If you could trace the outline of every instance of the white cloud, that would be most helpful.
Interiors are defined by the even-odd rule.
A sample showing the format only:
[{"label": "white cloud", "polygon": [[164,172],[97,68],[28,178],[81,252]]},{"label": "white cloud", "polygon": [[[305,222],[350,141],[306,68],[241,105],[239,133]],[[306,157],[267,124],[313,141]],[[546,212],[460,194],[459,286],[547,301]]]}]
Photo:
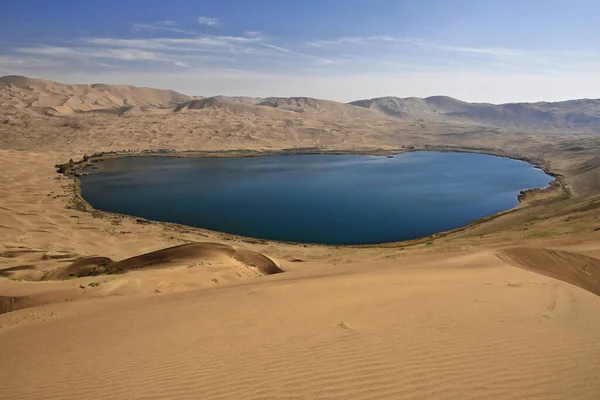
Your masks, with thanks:
[{"label": "white cloud", "polygon": [[266,43],[261,43],[262,46],[277,50],[281,52],[288,53],[297,53],[285,48],[273,45]]},{"label": "white cloud", "polygon": [[261,31],[247,31],[243,33],[245,34],[244,35],[249,37],[260,38],[264,36]]},{"label": "white cloud", "polygon": [[[138,50],[151,51],[159,53],[167,53],[171,56],[175,54],[181,57],[190,57],[190,53],[219,53],[224,54],[228,53],[237,54],[260,54],[262,47],[262,38],[258,37],[234,36],[226,36],[204,35],[205,36],[169,38],[133,39],[107,38],[85,38],[80,41],[89,46],[96,46],[101,49],[108,49],[117,48],[122,49],[126,48]],[[49,51],[43,50],[35,49],[31,52]],[[30,51],[30,49],[25,50],[21,49],[17,51]]]},{"label": "white cloud", "polygon": [[100,50],[92,48],[74,47],[41,46],[43,47],[26,47],[14,49],[18,52],[28,54],[44,55],[48,56],[79,57],[105,58],[109,59],[126,60],[155,60],[159,59],[158,54],[152,52],[134,49],[102,49]]},{"label": "white cloud", "polygon": [[260,42],[262,38],[254,38],[235,36],[216,36],[207,35],[191,38],[166,38],[148,39],[149,42],[168,44],[178,44],[202,46],[220,46],[241,45]]},{"label": "white cloud", "polygon": [[336,64],[337,62],[330,59],[324,58],[314,55],[296,51],[286,48],[279,46],[273,45],[268,43],[260,42],[260,45],[265,47],[271,49],[284,53],[291,56],[297,56],[303,58],[311,59],[313,64],[320,65],[327,65]]},{"label": "white cloud", "polygon": [[151,39],[130,39],[108,38],[84,38],[83,41],[90,44],[96,45],[100,45],[112,47],[123,47],[143,49],[163,49],[169,47],[164,44]]},{"label": "white cloud", "polygon": [[21,67],[34,68],[49,68],[61,66],[65,66],[64,64],[56,61],[57,60],[52,60],[27,56],[22,57],[14,56],[0,56],[0,67],[5,68]]},{"label": "white cloud", "polygon": [[215,27],[220,25],[220,21],[218,18],[208,17],[198,17],[197,20],[198,24],[211,27]]},{"label": "white cloud", "polygon": [[451,52],[458,52],[494,56],[512,56],[523,55],[524,51],[516,49],[512,49],[496,47],[475,47],[455,46],[449,45],[439,44],[423,41],[417,43],[422,46]]},{"label": "white cloud", "polygon": [[320,48],[331,47],[352,44],[362,44],[360,45],[369,44],[379,44],[402,43],[406,43],[410,41],[409,39],[405,39],[392,37],[388,36],[371,36],[367,37],[341,37],[334,39],[306,41],[305,45],[309,47]]},{"label": "white cloud", "polygon": [[316,59],[316,64],[323,65],[330,65],[337,64],[338,62],[333,60],[327,59],[318,59],[317,61]]}]

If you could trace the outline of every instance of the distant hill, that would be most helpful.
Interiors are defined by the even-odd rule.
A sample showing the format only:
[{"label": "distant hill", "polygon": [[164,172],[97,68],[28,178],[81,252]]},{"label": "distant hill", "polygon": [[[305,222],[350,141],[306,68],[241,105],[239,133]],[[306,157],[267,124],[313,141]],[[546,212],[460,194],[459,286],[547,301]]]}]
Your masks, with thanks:
[{"label": "distant hill", "polygon": [[414,119],[427,122],[439,122],[474,123],[490,126],[534,130],[548,129],[553,130],[579,130],[600,132],[600,100],[585,99],[560,102],[512,103],[498,105],[485,103],[470,103],[444,96],[435,96],[426,98],[409,98],[385,97],[355,101],[348,104],[370,109],[381,114],[402,119]]},{"label": "distant hill", "polygon": [[281,97],[270,97],[265,99],[256,105],[292,111],[299,113],[310,113],[329,114],[337,116],[358,116],[373,117],[372,113],[367,113],[351,104],[340,103],[334,101],[318,99],[306,97],[291,97],[287,98]]},{"label": "distant hill", "polygon": [[210,98],[222,101],[234,102],[238,103],[249,104],[257,104],[265,100],[264,99],[264,98],[255,97],[239,96],[226,96],[218,95],[220,96],[216,96],[210,97]]},{"label": "distant hill", "polygon": [[245,105],[255,105],[263,101],[265,99],[252,97],[236,96],[217,96],[202,98],[195,98],[176,105],[175,104],[174,111],[178,112],[185,109],[189,110],[210,108],[211,107],[222,107],[233,103]]},{"label": "distant hill", "polygon": [[192,100],[179,104],[174,107],[175,112],[213,108],[229,109],[234,112],[243,112],[260,113],[260,109],[264,112],[272,109],[273,112],[290,112],[334,117],[355,116],[362,116],[372,118],[376,118],[381,117],[369,110],[367,110],[347,104],[326,100],[302,97],[283,98],[279,97],[259,98],[236,96],[232,97],[228,96],[215,96],[206,98]]},{"label": "distant hill", "polygon": [[224,112],[237,115],[248,114],[267,116],[276,119],[282,119],[289,118],[292,111],[267,107],[262,107],[254,103],[255,98],[243,97],[213,96],[215,97],[198,98],[175,105],[172,109],[173,112],[178,113],[194,112],[200,110],[205,110],[204,113],[209,113]]},{"label": "distant hill", "polygon": [[12,111],[22,109],[31,109],[51,114],[69,114],[75,111],[88,111],[131,107],[168,108],[191,99],[191,97],[173,91],[140,87],[97,84],[86,85],[82,84],[71,85],[50,81],[19,76],[6,76],[0,78],[0,110]]}]

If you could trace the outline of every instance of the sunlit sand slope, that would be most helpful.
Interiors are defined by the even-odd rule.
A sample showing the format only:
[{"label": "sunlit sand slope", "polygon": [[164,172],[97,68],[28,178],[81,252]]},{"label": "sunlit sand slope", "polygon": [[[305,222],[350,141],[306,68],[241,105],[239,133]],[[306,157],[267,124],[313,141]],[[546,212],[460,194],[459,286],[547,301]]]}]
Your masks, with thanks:
[{"label": "sunlit sand slope", "polygon": [[307,263],[286,272],[236,285],[195,292],[111,298],[59,304],[0,315],[0,357],[8,368],[1,369],[0,397],[14,399],[142,399],[308,399],[596,399],[600,390],[600,343],[597,339],[600,326],[600,297],[572,285],[505,264],[488,252],[456,257],[439,256],[324,268],[321,264]]}]

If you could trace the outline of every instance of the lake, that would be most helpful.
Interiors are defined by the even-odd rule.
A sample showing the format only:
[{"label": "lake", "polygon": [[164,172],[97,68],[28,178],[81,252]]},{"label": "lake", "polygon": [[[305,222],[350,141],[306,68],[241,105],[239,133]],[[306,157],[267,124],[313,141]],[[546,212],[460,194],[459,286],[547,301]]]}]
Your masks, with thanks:
[{"label": "lake", "polygon": [[96,209],[141,217],[152,220],[171,222],[256,238],[322,244],[371,244],[415,239],[466,225],[475,220],[515,207],[518,203],[517,196],[521,190],[546,187],[554,178],[525,162],[483,154],[436,152],[411,152],[389,157],[358,155],[292,155],[226,158],[129,157],[110,159],[97,163],[99,169],[82,178],[82,197]]}]

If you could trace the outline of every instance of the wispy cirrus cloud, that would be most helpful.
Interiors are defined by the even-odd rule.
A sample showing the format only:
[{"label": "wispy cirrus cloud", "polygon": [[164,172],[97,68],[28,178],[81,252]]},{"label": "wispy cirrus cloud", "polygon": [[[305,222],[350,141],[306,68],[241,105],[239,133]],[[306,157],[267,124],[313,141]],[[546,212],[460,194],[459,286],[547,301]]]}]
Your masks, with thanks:
[{"label": "wispy cirrus cloud", "polygon": [[[229,56],[201,53],[180,52],[168,50],[150,51],[141,49],[122,47],[113,48],[109,47],[96,47],[92,46],[81,47],[40,46],[38,47],[23,47],[14,50],[25,55],[33,55],[46,58],[38,60],[38,64],[60,61],[69,61],[68,65],[73,66],[79,63],[87,65],[94,60],[105,60],[108,64],[95,63],[95,66],[106,66],[128,68],[121,63],[144,63],[146,68],[154,65],[172,65],[184,68],[190,68],[197,66],[216,65],[222,63],[234,63],[237,58]],[[111,61],[117,64],[110,64]]]},{"label": "wispy cirrus cloud", "polygon": [[250,37],[264,37],[264,35],[262,32],[258,31],[245,31],[244,34],[245,36]]},{"label": "wispy cirrus cloud", "polygon": [[266,43],[261,43],[262,46],[276,50],[278,50],[278,51],[290,54],[294,53],[299,54],[289,49],[278,46],[273,45]]},{"label": "wispy cirrus cloud", "polygon": [[498,47],[477,47],[459,46],[443,44],[432,42],[428,42],[422,40],[414,43],[424,47],[439,50],[450,52],[475,54],[493,56],[517,56],[525,54],[523,50]]},{"label": "wispy cirrus cloud", "polygon": [[354,37],[346,36],[330,39],[306,41],[302,45],[317,52],[342,55],[346,65],[357,67],[361,64],[375,66],[384,69],[393,66],[404,69],[416,66],[422,69],[438,68],[442,70],[450,68],[474,71],[504,70],[519,71],[538,71],[546,73],[550,71],[577,70],[588,73],[600,67],[600,52],[592,50],[568,50],[526,49],[492,46],[473,46],[452,44],[420,38],[406,38],[381,35],[377,36]]},{"label": "wispy cirrus cloud", "polygon": [[179,28],[175,22],[171,20],[165,20],[161,21],[157,21],[150,23],[134,23],[132,27],[132,32],[155,31],[163,31],[176,33],[187,34],[194,34],[195,32],[193,31]]},{"label": "wispy cirrus cloud", "polygon": [[197,20],[198,24],[202,26],[216,27],[220,25],[220,20],[219,18],[209,17],[198,17]]},{"label": "wispy cirrus cloud", "polygon": [[109,38],[83,38],[82,41],[88,43],[88,44],[115,47],[137,48],[140,49],[163,49],[168,47],[168,46],[155,40],[149,39],[131,39]]},{"label": "wispy cirrus cloud", "polygon": [[[41,57],[49,63],[54,60],[68,60],[74,68],[79,63],[89,65],[91,60],[103,59],[114,64],[95,63],[98,67],[102,65],[116,67],[121,63],[143,62],[145,68],[151,68],[153,64],[160,65],[170,64],[182,68],[203,68],[210,66],[220,65],[224,68],[234,67],[238,64],[251,64],[259,57],[266,61],[271,54],[270,60],[282,60],[275,55],[292,51],[266,42],[264,37],[256,31],[243,36],[221,35],[209,35],[166,37],[136,38],[107,37],[109,38],[95,37],[81,38],[61,46],[49,45],[25,46],[12,48],[12,52],[22,54],[21,58],[29,56]],[[127,68],[126,64],[121,64],[121,68]],[[10,66],[6,60],[3,65]],[[166,26],[170,24],[161,23]]]},{"label": "wispy cirrus cloud", "polygon": [[99,50],[94,48],[76,47],[44,46],[38,47],[25,47],[14,49],[20,53],[59,57],[80,58],[84,57],[113,59],[120,60],[155,60],[159,58],[158,54],[154,52],[146,51],[135,49],[103,49]]},{"label": "wispy cirrus cloud", "polygon": [[379,36],[357,37],[346,36],[333,39],[305,41],[304,45],[308,47],[319,48],[327,48],[346,45],[390,44],[391,43],[407,43],[413,40],[411,39],[399,38],[388,36]]},{"label": "wispy cirrus cloud", "polygon": [[[490,46],[476,46],[458,45],[428,40],[381,35],[363,36],[345,36],[320,40],[302,41],[281,41],[257,31],[249,31],[241,35],[190,34],[186,30],[186,34],[146,38],[102,37],[81,38],[61,46],[39,45],[13,48],[12,52],[50,58],[79,58],[133,61],[151,61],[157,63],[170,63],[177,66],[191,68],[204,66],[208,62],[221,60],[224,68],[235,68],[241,65],[263,71],[280,67],[309,70],[317,66],[323,68],[344,68],[345,72],[407,70],[458,69],[474,71],[491,70],[581,70],[588,71],[600,66],[600,55],[593,51],[566,51],[528,50]],[[161,29],[178,29],[175,22],[167,20],[155,22],[151,25]]]},{"label": "wispy cirrus cloud", "polygon": [[[262,37],[226,36],[203,35],[202,36],[170,38],[162,37],[158,38],[136,39],[106,38],[84,38],[82,40],[90,44],[99,45],[146,49],[179,50],[198,50],[208,47],[221,47],[244,46],[262,42]],[[187,47],[176,47],[178,46],[189,46]]]},{"label": "wispy cirrus cloud", "polygon": [[55,60],[54,61],[43,58],[27,56],[16,56],[0,56],[0,66],[4,68],[17,68],[21,67],[30,68],[46,68],[50,67],[63,66],[64,64],[59,62]]}]

